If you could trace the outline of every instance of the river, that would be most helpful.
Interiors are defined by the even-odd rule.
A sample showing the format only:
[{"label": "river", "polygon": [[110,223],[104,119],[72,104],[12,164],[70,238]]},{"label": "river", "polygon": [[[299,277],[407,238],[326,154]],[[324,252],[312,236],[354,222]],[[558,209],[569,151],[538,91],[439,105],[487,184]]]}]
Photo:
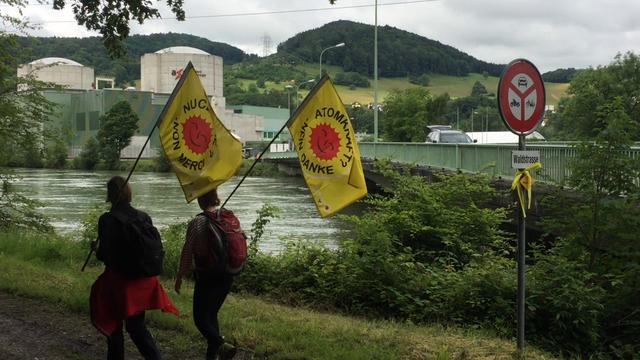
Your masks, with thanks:
[{"label": "river", "polygon": [[[244,229],[248,231],[257,217],[257,212],[266,202],[276,206],[281,210],[280,216],[267,225],[265,233],[261,241],[261,249],[268,251],[277,251],[282,248],[283,240],[308,239],[329,247],[335,246],[337,233],[346,225],[336,217],[324,219],[319,216],[308,190],[302,178],[278,178],[248,177],[225,206],[238,216]],[[43,205],[39,210],[50,217],[52,224],[58,232],[74,235],[86,213],[98,206],[108,210],[105,200],[106,194],[106,183],[111,176],[116,175],[126,176],[126,173],[39,169],[14,169],[14,173],[20,178],[14,183],[15,190],[30,198],[41,201]],[[135,207],[148,213],[157,227],[162,228],[168,225],[187,221],[200,211],[196,201],[187,204],[175,174],[169,173],[137,172],[133,174],[130,180],[133,193],[132,203]],[[219,195],[223,202],[241,178],[235,177],[219,187]]]}]

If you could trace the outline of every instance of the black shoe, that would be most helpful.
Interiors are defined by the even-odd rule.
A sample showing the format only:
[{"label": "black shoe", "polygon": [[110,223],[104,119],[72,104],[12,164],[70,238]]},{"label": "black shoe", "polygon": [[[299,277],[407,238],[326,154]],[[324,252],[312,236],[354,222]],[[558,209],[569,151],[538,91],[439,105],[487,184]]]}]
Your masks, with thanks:
[{"label": "black shoe", "polygon": [[228,360],[233,358],[237,352],[237,348],[233,345],[228,343],[223,343],[218,350],[218,356],[219,360]]}]

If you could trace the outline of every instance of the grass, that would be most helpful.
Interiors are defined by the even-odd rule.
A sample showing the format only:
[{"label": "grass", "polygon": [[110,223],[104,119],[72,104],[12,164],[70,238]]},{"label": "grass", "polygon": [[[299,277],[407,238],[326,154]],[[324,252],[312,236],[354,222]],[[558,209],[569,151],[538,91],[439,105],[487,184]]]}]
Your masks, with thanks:
[{"label": "grass", "polygon": [[[490,334],[479,331],[438,325],[420,326],[409,323],[384,320],[370,320],[280,305],[257,297],[244,294],[232,294],[222,308],[220,320],[227,338],[234,340],[243,348],[251,349],[256,358],[283,359],[511,359],[515,351],[514,342],[495,338]],[[88,309],[88,295],[91,284],[101,271],[101,266],[90,266],[85,273],[79,271],[86,250],[77,244],[63,239],[13,233],[0,233],[0,289],[22,296],[46,300],[86,316]],[[192,352],[194,348],[204,350],[204,345],[191,320],[192,283],[185,283],[181,296],[171,292],[170,296],[182,313],[180,318],[151,311],[149,318],[160,343],[174,352]],[[552,357],[532,349],[526,356],[531,359],[548,359]],[[172,289],[172,279],[164,279],[165,289]]]},{"label": "grass", "polygon": [[[428,88],[432,94],[439,95],[447,92],[453,98],[469,96],[474,83],[478,80],[486,87],[489,93],[496,94],[499,78],[492,76],[485,78],[482,74],[472,73],[467,76],[460,77],[436,74],[430,75],[430,84]],[[371,88],[356,88],[352,90],[348,86],[336,85],[337,89],[341,99],[346,105],[355,102],[366,104],[373,102],[373,79],[369,79],[371,83]],[[394,89],[402,90],[420,86],[409,83],[408,78],[378,78],[378,101],[382,102],[387,95]],[[568,83],[555,83],[545,82],[547,105],[557,105],[560,99],[567,96],[566,91],[569,85]],[[315,67],[306,64],[298,66],[312,76],[317,76],[320,67]],[[331,76],[343,71],[341,67],[328,65],[323,65],[323,69]],[[284,90],[285,83],[265,82],[266,89]],[[303,86],[298,92],[299,98],[303,99],[307,94],[309,90],[307,86]],[[255,80],[243,79],[239,81],[245,89],[251,84],[255,84]]]}]

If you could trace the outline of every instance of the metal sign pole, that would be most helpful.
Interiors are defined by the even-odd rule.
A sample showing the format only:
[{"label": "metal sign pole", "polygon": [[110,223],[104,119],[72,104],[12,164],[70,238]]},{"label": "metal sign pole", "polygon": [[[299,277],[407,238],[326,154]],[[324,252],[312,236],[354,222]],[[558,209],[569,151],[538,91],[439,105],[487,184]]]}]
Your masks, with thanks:
[{"label": "metal sign pole", "polygon": [[[526,257],[526,220],[520,207],[525,205],[520,203],[516,210],[518,214],[518,243],[517,258],[518,266],[517,270],[518,276],[517,303],[517,343],[518,353],[523,354],[525,343],[525,270],[526,265],[525,261]],[[526,150],[526,144],[525,135],[519,134],[519,150]]]}]

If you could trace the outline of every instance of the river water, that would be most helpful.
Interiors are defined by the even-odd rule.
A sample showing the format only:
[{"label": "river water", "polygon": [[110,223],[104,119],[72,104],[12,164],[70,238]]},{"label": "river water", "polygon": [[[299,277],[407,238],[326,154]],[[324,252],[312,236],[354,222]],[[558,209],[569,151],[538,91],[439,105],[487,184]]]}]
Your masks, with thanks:
[{"label": "river water", "polygon": [[[324,219],[319,216],[305,183],[301,178],[279,178],[247,177],[225,207],[231,209],[239,218],[244,229],[248,231],[257,217],[256,211],[268,202],[281,210],[280,217],[273,219],[267,226],[261,242],[261,249],[268,251],[277,251],[282,248],[283,240],[308,239],[330,247],[335,246],[337,234],[346,225],[337,218]],[[105,172],[93,172],[69,170],[15,169],[15,174],[20,177],[14,184],[15,190],[30,198],[39,200],[45,205],[39,209],[51,219],[51,223],[58,232],[72,234],[79,229],[81,220],[86,213],[99,206],[108,211],[108,206],[105,202],[107,180],[114,175],[127,176],[123,173]],[[168,225],[187,221],[200,211],[196,201],[187,204],[175,174],[170,173],[137,172],[133,174],[130,180],[133,193],[132,205],[150,215],[157,227],[161,228]],[[221,201],[227,198],[240,179],[235,177],[218,188]]]}]

